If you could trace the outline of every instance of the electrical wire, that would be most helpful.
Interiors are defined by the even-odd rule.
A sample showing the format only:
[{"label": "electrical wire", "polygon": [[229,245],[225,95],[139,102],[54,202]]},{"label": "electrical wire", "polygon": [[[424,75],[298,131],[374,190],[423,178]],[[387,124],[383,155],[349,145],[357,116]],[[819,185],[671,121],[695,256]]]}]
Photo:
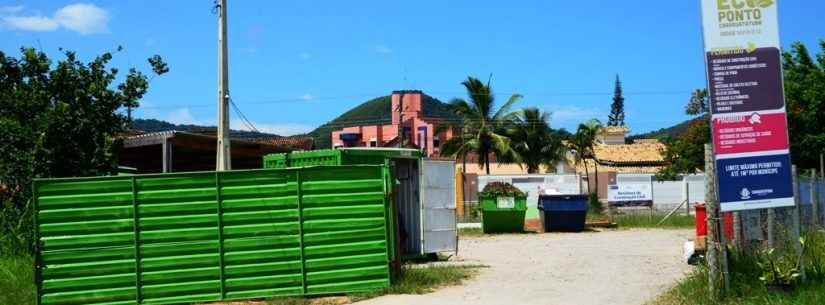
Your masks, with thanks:
[{"label": "electrical wire", "polygon": [[249,130],[259,133],[261,133],[254,125],[244,114],[240,109],[235,103],[232,98],[228,98],[231,105],[236,113],[242,120],[242,122],[246,125]]}]

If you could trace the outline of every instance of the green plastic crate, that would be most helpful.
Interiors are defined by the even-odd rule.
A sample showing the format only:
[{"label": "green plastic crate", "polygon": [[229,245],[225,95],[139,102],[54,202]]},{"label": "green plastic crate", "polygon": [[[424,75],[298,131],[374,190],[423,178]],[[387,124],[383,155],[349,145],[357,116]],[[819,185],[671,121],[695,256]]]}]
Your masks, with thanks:
[{"label": "green plastic crate", "polygon": [[491,197],[481,196],[479,199],[482,212],[482,226],[484,233],[510,233],[523,232],[526,210],[527,210],[526,197],[510,197],[512,200],[512,204],[499,204],[499,197]]}]

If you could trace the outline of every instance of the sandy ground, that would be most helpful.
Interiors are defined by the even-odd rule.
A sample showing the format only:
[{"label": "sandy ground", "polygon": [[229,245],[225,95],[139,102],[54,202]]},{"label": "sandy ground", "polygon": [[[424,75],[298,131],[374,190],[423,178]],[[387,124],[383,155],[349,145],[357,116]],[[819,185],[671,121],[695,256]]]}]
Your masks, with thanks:
[{"label": "sandy ground", "polygon": [[596,233],[507,235],[473,238],[462,238],[459,247],[459,260],[477,261],[490,267],[482,269],[480,275],[461,286],[444,288],[426,295],[391,295],[356,303],[360,305],[573,305],[639,305],[651,300],[670,287],[691,268],[681,260],[682,245],[693,232],[686,230],[623,230]]}]

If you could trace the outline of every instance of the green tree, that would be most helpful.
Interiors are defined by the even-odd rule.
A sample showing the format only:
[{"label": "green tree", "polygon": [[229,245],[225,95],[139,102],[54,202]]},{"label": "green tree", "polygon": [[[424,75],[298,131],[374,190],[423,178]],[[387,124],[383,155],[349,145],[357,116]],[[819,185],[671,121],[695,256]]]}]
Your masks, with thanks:
[{"label": "green tree", "polygon": [[523,97],[518,94],[514,94],[500,107],[496,109],[495,100],[490,86],[473,77],[469,77],[462,84],[465,88],[469,97],[469,102],[462,99],[455,99],[451,101],[450,105],[461,119],[461,124],[457,135],[444,143],[441,150],[442,155],[465,159],[470,154],[478,155],[478,164],[484,168],[488,175],[490,172],[490,159],[493,154],[500,160],[511,160],[517,163],[520,159],[511,146],[511,140],[506,135],[506,127],[511,126],[516,114],[510,112],[510,108]]},{"label": "green tree", "polygon": [[549,113],[543,112],[537,108],[533,107],[523,109],[519,112],[514,120],[512,127],[508,128],[507,133],[512,142],[512,147],[521,159],[521,163],[527,167],[528,173],[533,174],[538,173],[542,166],[550,168],[564,158],[565,149],[560,134],[551,129],[549,121]]},{"label": "green tree", "polygon": [[616,75],[614,94],[613,101],[611,105],[611,111],[609,115],[608,120],[607,126],[624,126],[625,122],[624,101],[622,85],[618,75]]},{"label": "green tree", "polygon": [[[0,187],[0,228],[0,236],[10,236],[25,231],[24,242],[30,242],[31,224],[26,214],[30,213],[31,182],[33,178],[54,177],[91,176],[113,174],[117,167],[116,149],[119,144],[115,136],[125,130],[128,119],[121,113],[126,106],[138,107],[138,101],[147,92],[149,79],[136,69],[130,69],[121,83],[115,84],[119,70],[107,67],[113,56],[107,52],[86,63],[80,61],[74,52],[64,51],[65,58],[55,64],[43,53],[31,48],[21,48],[21,58],[10,57],[0,51],[0,131]],[[169,70],[159,56],[149,60],[153,70],[161,74]]]},{"label": "green tree", "polygon": [[821,40],[819,45],[821,50],[814,61],[804,44],[798,42],[793,44],[790,51],[783,54],[783,61],[785,84],[785,92],[790,132],[791,153],[793,162],[802,168],[813,168],[818,167],[819,155],[825,151],[825,98],[825,40]]},{"label": "green tree", "polygon": [[685,113],[692,116],[703,115],[709,113],[708,97],[708,93],[707,89],[695,89],[691,94],[691,96],[687,105],[685,108]]},{"label": "green tree", "polygon": [[[599,132],[603,127],[600,121],[596,119],[593,119],[578,126],[577,130],[568,141],[568,148],[573,154],[575,164],[578,165],[583,164],[585,169],[586,176],[590,182],[588,160],[596,161],[594,150],[596,138]],[[596,182],[598,186],[598,177],[596,177]]]}]

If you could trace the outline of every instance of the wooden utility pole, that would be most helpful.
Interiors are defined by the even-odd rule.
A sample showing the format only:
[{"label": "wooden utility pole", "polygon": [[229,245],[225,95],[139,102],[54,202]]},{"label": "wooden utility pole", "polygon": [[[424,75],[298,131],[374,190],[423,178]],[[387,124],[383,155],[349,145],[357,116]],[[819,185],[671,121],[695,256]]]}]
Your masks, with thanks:
[{"label": "wooden utility pole", "polygon": [[218,38],[219,42],[218,57],[219,72],[218,75],[218,109],[217,132],[217,142],[216,171],[231,170],[231,155],[229,133],[229,116],[228,109],[230,98],[229,90],[228,65],[227,21],[227,0],[216,0],[218,16]]},{"label": "wooden utility pole", "polygon": [[714,156],[711,144],[705,144],[705,162],[706,188],[705,203],[707,219],[707,260],[709,271],[709,291],[711,299],[717,301],[721,299],[723,295],[724,279],[724,272],[722,266],[722,251],[720,242],[719,213],[719,208],[717,192],[717,181]]}]

